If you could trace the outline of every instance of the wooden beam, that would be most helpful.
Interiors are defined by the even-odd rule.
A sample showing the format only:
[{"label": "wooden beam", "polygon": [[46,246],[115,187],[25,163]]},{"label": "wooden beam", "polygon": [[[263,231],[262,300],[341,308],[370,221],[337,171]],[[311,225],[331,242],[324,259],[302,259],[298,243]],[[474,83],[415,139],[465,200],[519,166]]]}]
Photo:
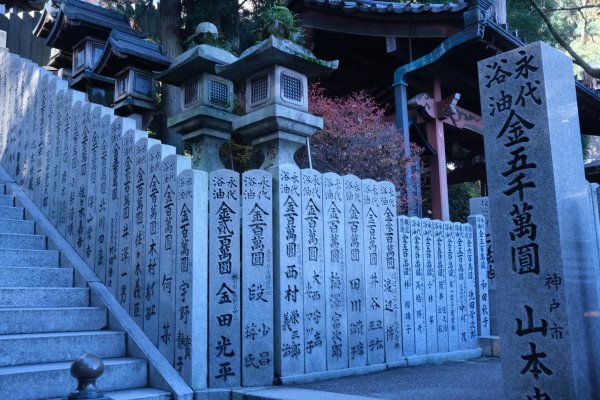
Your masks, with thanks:
[{"label": "wooden beam", "polygon": [[380,19],[360,17],[354,17],[350,15],[338,15],[321,11],[311,10],[302,10],[299,15],[300,26],[323,30],[355,35],[387,37],[409,38],[447,38],[459,32],[465,26],[462,18],[451,21],[439,21],[439,13],[429,20],[420,17],[416,21],[416,15],[407,15],[406,19],[401,20],[397,17],[392,19]]}]

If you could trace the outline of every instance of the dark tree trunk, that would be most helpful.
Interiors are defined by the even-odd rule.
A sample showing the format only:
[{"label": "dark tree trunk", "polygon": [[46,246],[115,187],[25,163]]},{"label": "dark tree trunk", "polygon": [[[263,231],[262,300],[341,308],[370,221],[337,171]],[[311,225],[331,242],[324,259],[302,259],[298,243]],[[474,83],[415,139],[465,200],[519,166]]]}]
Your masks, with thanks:
[{"label": "dark tree trunk", "polygon": [[[180,37],[180,32],[182,24],[181,17],[181,0],[161,0],[159,4],[159,13],[160,17],[159,30],[162,48],[166,55],[172,60],[177,56],[182,53],[183,49]],[[172,131],[167,128],[167,119],[180,111],[179,91],[178,88],[167,84],[163,84],[162,91],[162,117],[160,138],[163,143],[169,144],[175,146],[178,154],[183,154],[183,145],[179,134]]]}]

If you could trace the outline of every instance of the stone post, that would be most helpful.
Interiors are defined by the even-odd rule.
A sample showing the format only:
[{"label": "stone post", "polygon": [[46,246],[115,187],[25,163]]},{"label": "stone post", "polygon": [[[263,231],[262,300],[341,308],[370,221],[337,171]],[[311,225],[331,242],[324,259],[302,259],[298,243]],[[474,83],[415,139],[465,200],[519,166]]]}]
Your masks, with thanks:
[{"label": "stone post", "polygon": [[491,220],[498,288],[499,332],[502,349],[502,366],[505,390],[508,399],[591,399],[598,396],[600,378],[600,329],[598,287],[598,253],[588,184],[584,178],[579,125],[571,59],[540,41],[479,62],[479,71]]}]

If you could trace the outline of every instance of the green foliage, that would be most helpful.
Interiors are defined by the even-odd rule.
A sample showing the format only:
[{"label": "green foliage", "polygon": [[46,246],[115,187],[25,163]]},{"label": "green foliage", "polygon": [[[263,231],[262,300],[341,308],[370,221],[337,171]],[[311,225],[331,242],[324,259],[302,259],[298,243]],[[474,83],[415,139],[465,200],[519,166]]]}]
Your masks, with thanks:
[{"label": "green foliage", "polygon": [[296,15],[284,6],[275,5],[271,5],[258,18],[259,27],[254,32],[256,39],[259,41],[266,39],[271,35],[297,43],[302,44],[304,40],[304,33],[302,29],[297,26]]},{"label": "green foliage", "polygon": [[256,42],[255,33],[262,29],[264,25],[264,20],[267,15],[284,14],[282,10],[273,10],[273,6],[281,6],[285,3],[281,0],[250,0],[243,2],[236,0],[206,0],[202,1],[190,0],[182,0],[183,10],[183,25],[181,33],[182,43],[194,35],[197,24],[201,22],[211,22],[216,25],[223,41],[232,44],[228,50],[238,54]]},{"label": "green foliage", "polygon": [[[517,30],[520,37],[530,42],[541,40],[556,47],[557,43],[548,30],[542,19],[532,6],[529,0],[507,0],[506,8],[507,10],[507,21],[511,30]],[[554,13],[551,18],[558,31],[567,41],[571,41],[574,37],[574,27],[570,22],[570,16],[563,13]],[[554,9],[560,7],[563,0],[546,0],[540,3],[545,9]]]},{"label": "green foliage", "polygon": [[465,182],[459,184],[449,185],[448,189],[449,207],[451,221],[462,222],[467,222],[467,218],[470,214],[469,199],[475,197],[479,197],[481,194],[481,188],[479,182]]},{"label": "green foliage", "polygon": [[[559,34],[582,58],[588,62],[598,61],[600,57],[600,9],[589,0],[536,0],[549,17],[554,27]],[[559,46],[556,41],[539,15],[532,6],[529,0],[507,0],[507,19],[509,27],[513,30],[518,30],[520,37],[524,38],[529,42],[540,40],[544,41],[554,46]]]}]

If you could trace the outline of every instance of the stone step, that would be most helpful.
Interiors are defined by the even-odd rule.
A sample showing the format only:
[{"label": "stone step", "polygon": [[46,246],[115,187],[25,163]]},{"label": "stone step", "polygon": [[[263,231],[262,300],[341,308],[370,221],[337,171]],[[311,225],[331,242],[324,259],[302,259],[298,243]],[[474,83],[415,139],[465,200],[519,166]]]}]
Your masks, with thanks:
[{"label": "stone step", "polygon": [[69,307],[84,307],[89,305],[89,296],[87,288],[0,288],[0,308],[46,308]]},{"label": "stone step", "polygon": [[5,219],[11,219],[22,220],[24,217],[24,209],[21,207],[14,207],[0,206],[0,218]]},{"label": "stone step", "polygon": [[0,267],[0,287],[73,287],[73,269],[67,268],[11,267]]},{"label": "stone step", "polygon": [[46,249],[46,237],[42,235],[22,234],[4,233],[0,233],[0,249],[19,249],[42,250]]},{"label": "stone step", "polygon": [[[142,388],[138,389],[130,389],[118,391],[104,393],[104,396],[108,397],[112,400],[172,400],[171,393],[163,391],[158,389],[148,388]],[[50,400],[66,400],[63,398],[56,398],[54,399],[47,399]]]},{"label": "stone step", "polygon": [[50,268],[59,266],[59,255],[58,251],[52,250],[32,250],[10,249],[0,249],[0,267],[4,266],[17,267],[43,267]]},{"label": "stone step", "polygon": [[125,355],[125,333],[112,331],[92,331],[90,332],[71,332],[24,334],[4,335],[0,336],[0,366],[9,366],[42,363],[70,361],[87,352],[95,355],[103,359],[108,358],[121,357]]},{"label": "stone step", "polygon": [[14,197],[13,195],[9,195],[1,194],[5,192],[0,192],[0,206],[7,207],[13,207],[14,205]]},{"label": "stone step", "polygon": [[3,219],[0,215],[0,233],[30,234],[34,234],[34,221],[26,220]]},{"label": "stone step", "polygon": [[[0,399],[23,400],[33,400],[53,398],[63,398],[76,389],[76,381],[70,375],[71,362],[39,364],[4,367],[0,367]],[[114,358],[112,359],[104,359],[105,373],[99,378],[97,383],[98,389],[107,392],[129,389],[142,388],[147,386],[147,372],[146,361],[128,358]]]},{"label": "stone step", "polygon": [[107,324],[107,312],[105,308],[99,307],[72,307],[68,308],[0,308],[0,334],[40,333],[51,332],[88,331],[99,330],[105,328]]},{"label": "stone step", "polygon": [[112,392],[105,393],[105,395],[113,400],[171,400],[172,398],[171,393],[156,389],[150,388],[143,388],[141,389],[134,389]]}]

